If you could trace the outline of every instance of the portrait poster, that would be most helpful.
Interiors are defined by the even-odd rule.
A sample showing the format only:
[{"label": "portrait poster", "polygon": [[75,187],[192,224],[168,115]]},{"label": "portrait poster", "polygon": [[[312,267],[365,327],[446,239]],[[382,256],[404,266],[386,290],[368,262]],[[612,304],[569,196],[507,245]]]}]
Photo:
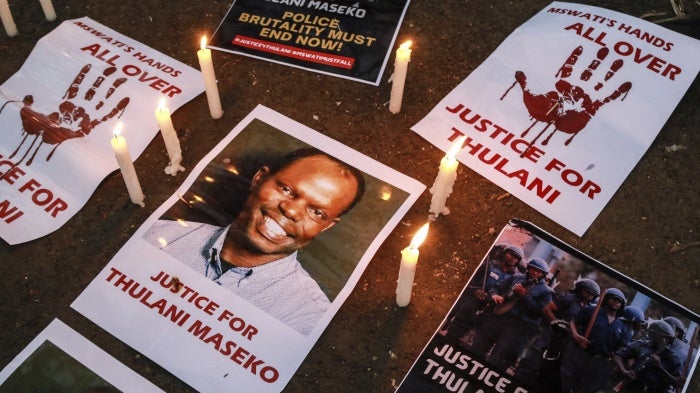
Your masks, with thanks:
[{"label": "portrait poster", "polygon": [[[576,391],[634,392],[651,391],[686,392],[698,360],[698,314],[582,253],[529,222],[512,219],[501,231],[447,314],[397,389],[398,393],[420,392],[501,393],[554,393]],[[672,386],[660,376],[659,366],[652,364],[652,356],[659,356],[661,366],[677,378],[676,390],[666,390]],[[614,357],[619,357],[636,376],[634,380],[615,366]],[[542,278],[538,281],[529,273],[532,269],[542,271]],[[515,285],[521,285],[525,292],[518,295]],[[573,328],[580,337],[574,339]]]},{"label": "portrait poster", "polygon": [[584,234],[650,146],[697,75],[700,65],[700,41],[628,15],[600,8],[575,3],[553,2],[511,33],[491,55],[433,108],[429,114],[411,128],[445,152],[460,137],[466,138],[457,157],[464,164],[580,237]]},{"label": "portrait poster", "polygon": [[348,1],[332,2],[311,0],[271,1],[235,0],[208,44],[210,48],[243,55],[370,84],[378,86],[402,21],[410,0]]},{"label": "portrait poster", "polygon": [[[86,202],[103,179],[119,168],[110,142],[118,122],[122,123],[121,135],[125,138],[132,160],[136,159],[160,130],[154,113],[162,98],[172,112],[204,91],[200,72],[141,43],[123,35],[87,17],[66,21],[40,39],[20,69],[0,86],[0,237],[10,244],[26,242],[51,233],[67,222]],[[163,169],[168,165],[168,156],[163,156]]]},{"label": "portrait poster", "polygon": [[[370,259],[425,187],[420,183],[266,107],[258,106],[231,131],[193,170],[180,188],[143,224],[71,306],[79,312],[199,391],[226,392],[234,386],[241,391],[270,392],[281,391],[355,286]],[[245,235],[245,247],[238,250],[241,254],[288,254],[288,238],[312,238],[293,255],[299,264],[285,257],[250,269],[225,255],[226,243],[231,232]],[[323,197],[337,191],[331,202],[350,197],[357,201],[353,208],[346,201],[335,225],[312,236],[313,226],[308,220],[332,219],[334,208]],[[334,177],[321,181],[322,190],[308,187],[318,170],[331,164],[335,171],[342,166],[342,190]],[[279,161],[289,153],[315,152],[285,166]],[[364,178],[364,194],[359,191],[355,174]],[[240,219],[252,218],[250,226],[238,225]],[[289,272],[290,267],[301,265],[302,271]],[[327,155],[319,158],[318,150]],[[279,252],[277,244],[286,248]]]},{"label": "portrait poster", "polygon": [[108,393],[129,392],[163,392],[154,385],[56,318],[20,352],[0,373],[0,393],[29,392],[81,393],[98,392]]}]

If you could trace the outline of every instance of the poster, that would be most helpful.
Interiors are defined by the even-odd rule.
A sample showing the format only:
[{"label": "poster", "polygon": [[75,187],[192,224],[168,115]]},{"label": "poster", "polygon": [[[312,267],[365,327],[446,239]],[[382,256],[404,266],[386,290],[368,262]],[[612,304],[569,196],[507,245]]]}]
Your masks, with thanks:
[{"label": "poster", "polygon": [[[504,227],[442,322],[398,388],[397,393],[421,392],[540,393],[614,391],[620,392],[665,391],[672,386],[685,393],[698,360],[698,327],[700,316],[582,253],[530,223],[514,219]],[[673,382],[665,381],[651,356],[659,357],[659,364],[675,378]],[[616,367],[615,358],[619,359],[624,368]]]},{"label": "poster", "polygon": [[518,28],[478,67],[411,129],[445,151],[460,137],[467,138],[457,158],[478,173],[577,235],[583,235],[649,147],[696,76],[700,67],[700,41],[671,31],[649,22],[605,9],[580,4],[553,2]]},{"label": "poster", "polygon": [[266,107],[258,106],[231,131],[193,170],[181,187],[144,223],[72,305],[74,309],[201,392],[229,392],[233,386],[242,391],[273,392],[282,390],[354,287],[373,254],[422,192],[425,186],[373,160]]},{"label": "poster", "polygon": [[161,390],[135,372],[128,368],[56,318],[0,372],[0,393],[25,392],[86,393],[93,392],[111,393],[126,392],[163,392]]},{"label": "poster", "polygon": [[208,45],[212,48],[239,54],[371,84],[378,85],[387,62],[399,28],[409,4],[409,0],[351,1],[332,2],[311,0],[271,1],[235,0]]},{"label": "poster", "polygon": [[[200,72],[149,47],[122,35],[84,16],[80,19],[65,21],[39,41],[18,72],[0,85],[0,237],[10,244],[26,242],[48,234],[64,225],[86,202],[101,181],[118,167],[110,142],[118,121],[123,125],[121,135],[125,136],[132,159],[136,159],[159,131],[154,111],[163,98],[172,112],[203,91]],[[168,157],[164,156],[163,169],[168,165]]]}]

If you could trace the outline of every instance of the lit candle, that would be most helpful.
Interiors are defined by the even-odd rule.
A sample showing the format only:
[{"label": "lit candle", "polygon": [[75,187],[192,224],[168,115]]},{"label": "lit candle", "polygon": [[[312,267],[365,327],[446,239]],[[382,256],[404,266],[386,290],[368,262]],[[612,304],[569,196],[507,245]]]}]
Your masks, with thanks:
[{"label": "lit candle", "polygon": [[54,21],[56,18],[56,14],[51,0],[39,0],[41,5],[41,7],[47,21]]},{"label": "lit candle", "polygon": [[121,129],[121,123],[118,123],[114,131],[114,136],[111,140],[111,144],[113,149],[127,188],[128,193],[132,202],[141,206],[141,207],[145,207],[145,197],[142,191],[124,136],[120,135]]},{"label": "lit candle", "polygon": [[165,169],[165,173],[175,176],[179,171],[183,171],[186,169],[180,165],[182,161],[181,147],[171,119],[169,109],[166,105],[165,98],[162,98],[159,103],[158,107],[156,109],[155,114],[166,148],[169,158],[169,164]]},{"label": "lit candle", "polygon": [[441,161],[438,174],[430,191],[432,195],[431,204],[429,210],[430,213],[436,215],[445,214],[446,200],[452,192],[453,187],[457,174],[458,160],[455,159],[455,156],[462,146],[467,136],[462,136],[456,140]]},{"label": "lit candle", "polygon": [[396,301],[398,306],[403,307],[407,306],[410,302],[412,290],[419,253],[418,247],[423,243],[427,235],[430,223],[426,223],[414,236],[409,246],[400,252],[402,256],[396,291]]},{"label": "lit candle", "polygon": [[401,109],[403,93],[408,66],[408,62],[410,61],[411,49],[410,50],[411,40],[404,43],[397,49],[393,75],[391,79],[392,86],[389,105],[390,112],[394,114],[398,113]]},{"label": "lit candle", "polygon": [[221,106],[211,54],[211,50],[206,48],[206,36],[203,36],[201,42],[201,48],[197,53],[203,78],[205,85],[205,89],[210,111],[211,117],[217,119],[223,115],[223,111]]},{"label": "lit candle", "polygon": [[0,19],[2,23],[7,35],[10,37],[16,36],[18,32],[13,18],[7,0],[0,0]]}]

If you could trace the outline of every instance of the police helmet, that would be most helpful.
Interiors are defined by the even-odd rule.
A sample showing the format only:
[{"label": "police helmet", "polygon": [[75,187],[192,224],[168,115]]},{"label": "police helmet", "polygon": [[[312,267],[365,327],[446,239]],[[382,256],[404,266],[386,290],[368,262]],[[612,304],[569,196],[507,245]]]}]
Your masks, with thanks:
[{"label": "police helmet", "polygon": [[489,257],[496,257],[502,258],[502,255],[505,250],[508,246],[508,243],[496,243],[492,248],[489,253]]},{"label": "police helmet", "polygon": [[655,320],[649,324],[647,331],[651,334],[662,336],[670,338],[674,338],[675,336],[674,328],[668,323],[662,320]]},{"label": "police helmet", "polygon": [[591,293],[595,295],[596,297],[600,295],[600,287],[593,279],[584,278],[574,283],[574,292],[581,290],[579,289],[584,289]]},{"label": "police helmet", "polygon": [[619,299],[622,302],[623,306],[626,304],[626,298],[623,292],[620,290],[616,288],[608,288],[606,292],[604,298],[605,300],[609,297],[615,297]]},{"label": "police helmet", "polygon": [[678,318],[672,317],[668,316],[670,317],[668,317],[662,319],[674,328],[677,334],[679,331],[683,333],[679,336],[681,339],[685,339],[686,329],[684,325]]},{"label": "police helmet", "polygon": [[493,246],[493,249],[495,249],[503,251],[509,246],[509,244],[505,242],[499,242]]},{"label": "police helmet", "polygon": [[540,258],[534,258],[530,259],[527,265],[528,268],[532,267],[545,273],[545,274],[549,272],[549,267],[547,263],[543,260]]},{"label": "police helmet", "polygon": [[630,322],[635,323],[643,322],[646,318],[643,311],[639,308],[635,306],[626,306],[623,311],[622,318]]},{"label": "police helmet", "polygon": [[522,248],[518,246],[514,245],[510,245],[505,248],[504,253],[508,253],[509,252],[517,256],[518,260],[522,260],[524,257],[524,252]]}]

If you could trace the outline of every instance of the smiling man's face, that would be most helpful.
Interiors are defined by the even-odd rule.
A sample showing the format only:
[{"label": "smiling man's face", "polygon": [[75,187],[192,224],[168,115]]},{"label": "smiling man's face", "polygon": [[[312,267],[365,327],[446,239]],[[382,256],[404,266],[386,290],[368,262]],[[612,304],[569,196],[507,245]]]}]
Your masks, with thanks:
[{"label": "smiling man's face", "polygon": [[317,235],[333,226],[338,220],[339,215],[353,202],[358,186],[354,177],[337,163],[324,156],[316,155],[299,159],[273,174],[265,167],[258,171],[253,180],[252,192],[231,229],[237,239],[237,243],[251,253],[272,256],[280,258],[300,249],[313,240]]}]

